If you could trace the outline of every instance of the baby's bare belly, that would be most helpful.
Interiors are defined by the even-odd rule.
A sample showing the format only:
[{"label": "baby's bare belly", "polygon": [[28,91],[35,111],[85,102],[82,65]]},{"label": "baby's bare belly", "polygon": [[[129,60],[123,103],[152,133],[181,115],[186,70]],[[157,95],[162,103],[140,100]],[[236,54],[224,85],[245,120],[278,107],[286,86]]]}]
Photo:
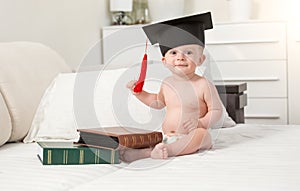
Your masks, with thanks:
[{"label": "baby's bare belly", "polygon": [[183,112],[179,109],[177,110],[173,109],[166,112],[165,119],[162,127],[164,134],[170,135],[175,134],[186,134],[189,132],[183,128],[183,123],[189,119],[199,119],[199,113],[197,112]]}]

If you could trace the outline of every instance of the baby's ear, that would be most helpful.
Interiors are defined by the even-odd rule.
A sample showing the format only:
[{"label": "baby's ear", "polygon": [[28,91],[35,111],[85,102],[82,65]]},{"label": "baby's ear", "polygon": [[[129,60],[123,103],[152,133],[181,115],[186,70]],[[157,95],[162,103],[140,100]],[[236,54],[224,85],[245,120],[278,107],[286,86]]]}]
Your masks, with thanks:
[{"label": "baby's ear", "polygon": [[162,57],[162,61],[164,65],[166,65],[166,61],[165,57]]},{"label": "baby's ear", "polygon": [[205,60],[206,60],[206,56],[203,54],[200,58],[200,59],[197,65],[198,66],[202,65]]}]

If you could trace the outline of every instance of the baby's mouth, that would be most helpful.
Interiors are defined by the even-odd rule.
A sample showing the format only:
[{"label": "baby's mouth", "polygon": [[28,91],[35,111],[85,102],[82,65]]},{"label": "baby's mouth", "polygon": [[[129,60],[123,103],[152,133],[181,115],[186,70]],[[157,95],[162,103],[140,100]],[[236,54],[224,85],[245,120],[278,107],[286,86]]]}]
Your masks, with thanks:
[{"label": "baby's mouth", "polygon": [[175,67],[187,67],[189,65],[187,64],[175,64]]}]

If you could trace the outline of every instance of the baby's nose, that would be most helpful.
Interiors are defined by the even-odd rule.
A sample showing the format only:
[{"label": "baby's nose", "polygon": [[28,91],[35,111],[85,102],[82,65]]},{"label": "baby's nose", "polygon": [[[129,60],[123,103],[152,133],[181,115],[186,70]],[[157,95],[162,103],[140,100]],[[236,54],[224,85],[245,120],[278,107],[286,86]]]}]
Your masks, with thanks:
[{"label": "baby's nose", "polygon": [[178,53],[177,55],[177,59],[180,60],[184,59],[185,57],[186,56],[182,53]]}]

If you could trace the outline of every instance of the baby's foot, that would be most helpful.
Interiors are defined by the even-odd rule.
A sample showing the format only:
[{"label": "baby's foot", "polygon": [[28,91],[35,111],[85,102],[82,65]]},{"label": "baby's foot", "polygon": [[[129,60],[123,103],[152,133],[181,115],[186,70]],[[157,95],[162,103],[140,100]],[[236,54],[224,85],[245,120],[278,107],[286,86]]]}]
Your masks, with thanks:
[{"label": "baby's foot", "polygon": [[152,149],[129,149],[125,148],[127,149],[120,149],[119,153],[120,155],[120,160],[122,160],[124,162],[133,162],[133,161],[145,158],[148,158],[150,154],[151,150]]},{"label": "baby's foot", "polygon": [[160,144],[157,144],[154,148],[151,153],[151,158],[156,159],[167,159],[168,157],[168,153],[166,145],[162,143],[158,143]]}]

